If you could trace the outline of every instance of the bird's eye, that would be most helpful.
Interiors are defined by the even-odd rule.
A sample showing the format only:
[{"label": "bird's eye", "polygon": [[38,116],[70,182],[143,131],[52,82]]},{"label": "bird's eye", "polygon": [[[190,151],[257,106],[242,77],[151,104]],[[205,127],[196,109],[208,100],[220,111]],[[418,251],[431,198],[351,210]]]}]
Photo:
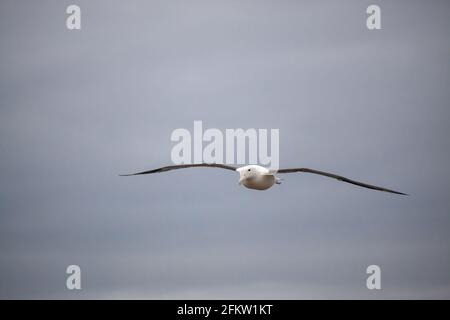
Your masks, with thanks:
[{"label": "bird's eye", "polygon": [[248,169],[248,171],[251,171],[251,169]]}]

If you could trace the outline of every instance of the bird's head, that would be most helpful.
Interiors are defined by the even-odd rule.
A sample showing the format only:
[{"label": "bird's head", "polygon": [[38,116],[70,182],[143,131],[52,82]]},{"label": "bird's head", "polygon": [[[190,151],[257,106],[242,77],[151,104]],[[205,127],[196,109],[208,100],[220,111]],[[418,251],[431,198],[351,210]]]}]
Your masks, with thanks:
[{"label": "bird's head", "polygon": [[265,168],[260,166],[254,165],[250,165],[242,167],[236,169],[236,170],[240,175],[239,184],[242,184],[245,180],[250,179],[256,178],[268,172],[269,171]]}]

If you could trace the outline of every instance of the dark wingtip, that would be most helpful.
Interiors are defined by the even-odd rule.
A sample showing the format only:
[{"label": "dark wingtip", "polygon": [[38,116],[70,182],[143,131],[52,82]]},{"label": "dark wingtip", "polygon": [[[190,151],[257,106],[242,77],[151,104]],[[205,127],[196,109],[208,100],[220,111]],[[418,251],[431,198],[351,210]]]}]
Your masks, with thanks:
[{"label": "dark wingtip", "polygon": [[390,190],[388,191],[386,192],[388,192],[400,195],[409,196],[409,194],[404,193],[396,191]]}]

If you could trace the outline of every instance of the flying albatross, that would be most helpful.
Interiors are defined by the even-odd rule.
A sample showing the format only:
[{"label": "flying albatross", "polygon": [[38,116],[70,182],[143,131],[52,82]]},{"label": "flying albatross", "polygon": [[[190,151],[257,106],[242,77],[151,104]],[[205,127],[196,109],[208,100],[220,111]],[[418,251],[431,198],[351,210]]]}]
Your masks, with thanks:
[{"label": "flying albatross", "polygon": [[274,170],[270,170],[261,166],[255,165],[249,165],[241,167],[236,167],[228,165],[212,163],[199,163],[197,164],[184,164],[167,166],[151,170],[129,174],[119,175],[122,176],[128,176],[149,174],[158,173],[179,169],[198,167],[219,168],[238,172],[240,174],[239,185],[243,185],[250,189],[265,190],[271,187],[275,184],[281,184],[281,179],[275,176],[275,174],[295,173],[296,172],[317,174],[362,187],[380,191],[403,195],[407,195],[407,194],[389,189],[368,184],[349,179],[345,177],[330,173],[307,168],[295,168]]}]

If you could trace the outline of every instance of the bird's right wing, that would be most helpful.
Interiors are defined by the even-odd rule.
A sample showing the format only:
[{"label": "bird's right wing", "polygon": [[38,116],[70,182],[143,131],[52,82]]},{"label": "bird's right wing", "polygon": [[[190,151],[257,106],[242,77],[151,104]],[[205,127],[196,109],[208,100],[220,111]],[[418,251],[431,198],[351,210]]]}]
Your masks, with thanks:
[{"label": "bird's right wing", "polygon": [[164,172],[172,170],[188,168],[199,167],[219,168],[229,170],[235,171],[236,167],[231,166],[222,164],[210,163],[212,164],[204,163],[201,163],[197,164],[189,164],[175,165],[162,167],[155,169],[129,174],[123,174],[119,176],[130,176],[137,175],[150,174]]}]

